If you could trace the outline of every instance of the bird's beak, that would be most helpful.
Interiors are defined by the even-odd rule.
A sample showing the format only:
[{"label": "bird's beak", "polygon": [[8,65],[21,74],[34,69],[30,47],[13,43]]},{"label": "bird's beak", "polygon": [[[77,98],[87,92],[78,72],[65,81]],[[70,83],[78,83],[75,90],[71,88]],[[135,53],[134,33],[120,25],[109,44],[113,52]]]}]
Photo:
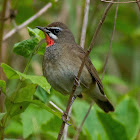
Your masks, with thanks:
[{"label": "bird's beak", "polygon": [[35,27],[41,30],[46,33],[50,33],[50,31],[46,28],[38,26]]}]

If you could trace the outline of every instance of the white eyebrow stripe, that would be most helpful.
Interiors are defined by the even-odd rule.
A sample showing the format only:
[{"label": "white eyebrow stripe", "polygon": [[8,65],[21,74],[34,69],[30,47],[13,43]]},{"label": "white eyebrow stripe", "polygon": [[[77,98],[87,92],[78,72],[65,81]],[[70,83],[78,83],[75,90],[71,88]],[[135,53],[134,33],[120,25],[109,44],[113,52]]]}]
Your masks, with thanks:
[{"label": "white eyebrow stripe", "polygon": [[50,33],[52,32],[48,33],[51,38],[56,40],[57,38],[58,40],[58,37],[52,33]]},{"label": "white eyebrow stripe", "polygon": [[59,29],[60,31],[64,30],[62,28],[58,27],[46,27],[49,29]]}]

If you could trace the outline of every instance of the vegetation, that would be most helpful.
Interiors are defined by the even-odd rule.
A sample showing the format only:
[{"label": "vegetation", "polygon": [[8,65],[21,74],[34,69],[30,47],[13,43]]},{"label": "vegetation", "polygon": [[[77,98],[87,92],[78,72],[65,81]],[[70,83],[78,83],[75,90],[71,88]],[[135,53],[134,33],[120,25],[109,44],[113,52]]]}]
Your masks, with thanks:
[{"label": "vegetation", "polygon": [[[65,111],[69,97],[61,94],[54,90],[42,75],[42,59],[46,44],[41,41],[44,37],[44,34],[39,30],[34,27],[39,26],[45,26],[54,21],[60,21],[66,23],[73,33],[78,44],[80,43],[80,39],[84,14],[85,2],[81,0],[57,1],[58,2],[43,0],[26,0],[22,1],[14,0],[9,0],[7,5],[5,18],[0,21],[4,20],[4,32],[3,37],[5,37],[10,30],[17,27],[17,32],[6,39],[0,42],[2,44],[0,65],[3,72],[0,73],[1,77],[0,84],[1,91],[0,110],[0,137],[9,140],[13,139],[42,140],[54,140],[57,138],[62,122],[62,113],[49,102],[51,101],[62,110]],[[93,105],[89,114],[85,121],[78,140],[139,140],[140,138],[140,85],[140,15],[139,17],[140,12],[137,3],[130,3],[128,4],[119,4],[118,14],[116,24],[116,30],[115,32],[111,51],[107,65],[107,69],[102,81],[104,86],[105,92],[115,107],[115,112],[107,114],[100,110],[97,105]],[[113,4],[102,26],[90,55],[90,57],[101,78],[104,67],[104,64],[108,51],[114,23],[116,4]],[[77,98],[73,104],[70,123],[67,136],[67,140],[74,139],[77,134],[77,131],[89,108],[91,101],[85,94],[82,99]],[[99,1],[90,1],[89,13],[85,45],[85,50],[87,50],[99,21],[100,21],[107,3]],[[44,14],[41,15],[36,19],[25,27],[18,30],[17,25],[20,25],[32,16],[34,15],[48,3],[51,4]],[[5,0],[1,0],[0,3],[0,11],[3,11],[3,4]],[[4,101],[4,108],[3,105],[3,99]]]}]

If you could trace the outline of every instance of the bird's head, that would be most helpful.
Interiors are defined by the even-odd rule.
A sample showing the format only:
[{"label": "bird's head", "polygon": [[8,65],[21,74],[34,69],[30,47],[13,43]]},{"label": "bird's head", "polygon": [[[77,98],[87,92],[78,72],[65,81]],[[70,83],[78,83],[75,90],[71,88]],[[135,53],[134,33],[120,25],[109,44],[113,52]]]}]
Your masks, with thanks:
[{"label": "bird's head", "polygon": [[55,43],[75,43],[75,41],[74,37],[72,33],[65,24],[64,24],[60,22],[54,22],[48,25],[49,26],[43,27],[37,26],[36,28],[40,29],[41,30],[45,33],[45,37],[47,45],[47,47],[49,47],[53,45]]}]

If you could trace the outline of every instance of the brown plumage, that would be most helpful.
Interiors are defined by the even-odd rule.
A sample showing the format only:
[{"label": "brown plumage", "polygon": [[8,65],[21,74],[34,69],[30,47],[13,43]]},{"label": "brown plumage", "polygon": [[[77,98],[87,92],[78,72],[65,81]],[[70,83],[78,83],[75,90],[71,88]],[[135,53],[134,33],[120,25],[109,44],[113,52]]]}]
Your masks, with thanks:
[{"label": "brown plumage", "polygon": [[[80,47],[76,44],[74,37],[72,33],[67,27],[67,26],[60,22],[55,22],[50,24],[46,27],[36,27],[40,29],[45,33],[47,44],[44,56],[43,63],[43,74],[54,89],[60,92],[65,95],[71,93],[73,85],[73,82],[76,77],[83,59],[85,55],[85,51]],[[96,102],[98,106],[106,112],[113,111],[114,111],[114,108],[107,98],[104,92],[104,89],[101,81],[95,68],[91,62],[92,61],[88,58],[83,69],[80,79],[80,86],[78,86],[74,95],[76,96],[80,96],[83,92],[87,94]]]}]

